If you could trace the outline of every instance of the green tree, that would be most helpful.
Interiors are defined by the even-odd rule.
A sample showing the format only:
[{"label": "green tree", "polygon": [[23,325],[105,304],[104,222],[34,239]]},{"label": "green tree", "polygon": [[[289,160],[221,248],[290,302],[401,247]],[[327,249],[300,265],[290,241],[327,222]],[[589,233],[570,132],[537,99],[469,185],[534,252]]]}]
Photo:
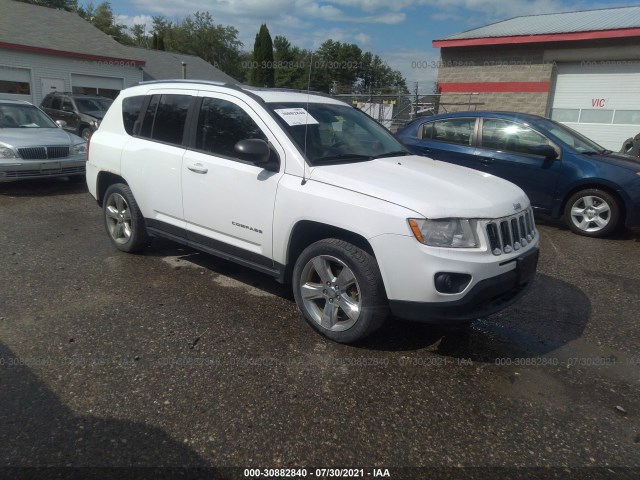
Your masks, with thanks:
[{"label": "green tree", "polygon": [[273,66],[274,60],[274,52],[272,39],[266,24],[262,24],[256,36],[253,53],[253,67],[250,71],[249,81],[253,85],[261,87],[273,87],[275,84],[275,75]]},{"label": "green tree", "polygon": [[116,23],[114,14],[112,10],[109,2],[105,1],[95,6],[91,3],[87,4],[86,8],[78,7],[78,14],[106,34],[112,37],[121,43],[129,45],[134,44],[133,40],[127,33],[127,27],[123,24]]},{"label": "green tree", "polygon": [[274,73],[275,86],[283,88],[302,89],[306,89],[308,80],[308,70],[311,52],[292,45],[284,36],[276,36],[273,41],[274,53],[274,61],[277,67]]},{"label": "green tree", "polygon": [[148,38],[146,34],[146,29],[145,25],[141,24],[134,24],[130,29],[131,35],[135,46],[147,46],[147,42]]}]

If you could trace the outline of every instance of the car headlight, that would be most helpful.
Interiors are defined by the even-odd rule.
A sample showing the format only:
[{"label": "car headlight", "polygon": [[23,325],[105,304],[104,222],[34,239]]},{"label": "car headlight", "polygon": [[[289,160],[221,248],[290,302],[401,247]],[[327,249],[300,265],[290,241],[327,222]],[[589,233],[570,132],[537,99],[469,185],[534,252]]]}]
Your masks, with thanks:
[{"label": "car headlight", "polygon": [[417,240],[424,244],[429,246],[451,248],[478,248],[480,244],[476,233],[477,221],[468,219],[450,218],[446,219],[429,220],[427,219],[408,219],[409,224],[412,231]]},{"label": "car headlight", "polygon": [[11,159],[18,158],[14,150],[10,148],[0,146],[0,159]]},{"label": "car headlight", "polygon": [[79,143],[72,146],[70,152],[73,155],[86,154],[87,152],[86,142],[82,142],[84,143]]}]

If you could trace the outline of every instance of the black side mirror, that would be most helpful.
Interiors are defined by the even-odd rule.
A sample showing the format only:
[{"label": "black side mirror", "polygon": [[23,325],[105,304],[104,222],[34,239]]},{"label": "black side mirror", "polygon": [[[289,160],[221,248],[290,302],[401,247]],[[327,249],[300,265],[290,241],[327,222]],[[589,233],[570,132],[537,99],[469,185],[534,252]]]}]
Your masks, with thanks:
[{"label": "black side mirror", "polygon": [[558,158],[558,154],[556,150],[550,145],[539,145],[532,148],[531,151],[533,154],[542,156],[546,159],[550,160],[554,160]]},{"label": "black side mirror", "polygon": [[267,143],[260,139],[245,139],[236,143],[233,150],[239,159],[253,163],[257,165],[264,165],[268,163],[271,155],[271,151]]}]

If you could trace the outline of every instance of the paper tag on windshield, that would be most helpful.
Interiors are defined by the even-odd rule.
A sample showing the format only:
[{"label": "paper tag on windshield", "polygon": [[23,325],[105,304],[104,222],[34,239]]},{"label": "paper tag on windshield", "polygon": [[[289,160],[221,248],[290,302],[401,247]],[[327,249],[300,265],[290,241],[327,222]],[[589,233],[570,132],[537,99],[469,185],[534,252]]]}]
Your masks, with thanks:
[{"label": "paper tag on windshield", "polygon": [[274,110],[280,117],[286,121],[289,126],[309,125],[316,124],[320,123],[308,113],[306,109],[302,108],[287,108],[285,109],[278,109]]}]

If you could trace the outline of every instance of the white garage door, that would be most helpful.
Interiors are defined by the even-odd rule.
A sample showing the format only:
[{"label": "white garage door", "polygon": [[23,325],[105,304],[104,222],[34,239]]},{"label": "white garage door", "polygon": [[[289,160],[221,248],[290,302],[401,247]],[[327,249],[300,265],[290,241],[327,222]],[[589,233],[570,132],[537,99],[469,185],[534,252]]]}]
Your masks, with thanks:
[{"label": "white garage door", "polygon": [[123,79],[111,77],[79,74],[72,74],[71,77],[72,90],[76,93],[84,93],[106,95],[111,97],[115,97],[114,92],[117,96],[117,92],[123,89]]},{"label": "white garage door", "polygon": [[551,116],[555,120],[563,123],[590,138],[607,149],[619,152],[625,140],[640,133],[640,61],[613,61],[594,64],[587,62],[580,64],[562,64],[558,66]]}]

